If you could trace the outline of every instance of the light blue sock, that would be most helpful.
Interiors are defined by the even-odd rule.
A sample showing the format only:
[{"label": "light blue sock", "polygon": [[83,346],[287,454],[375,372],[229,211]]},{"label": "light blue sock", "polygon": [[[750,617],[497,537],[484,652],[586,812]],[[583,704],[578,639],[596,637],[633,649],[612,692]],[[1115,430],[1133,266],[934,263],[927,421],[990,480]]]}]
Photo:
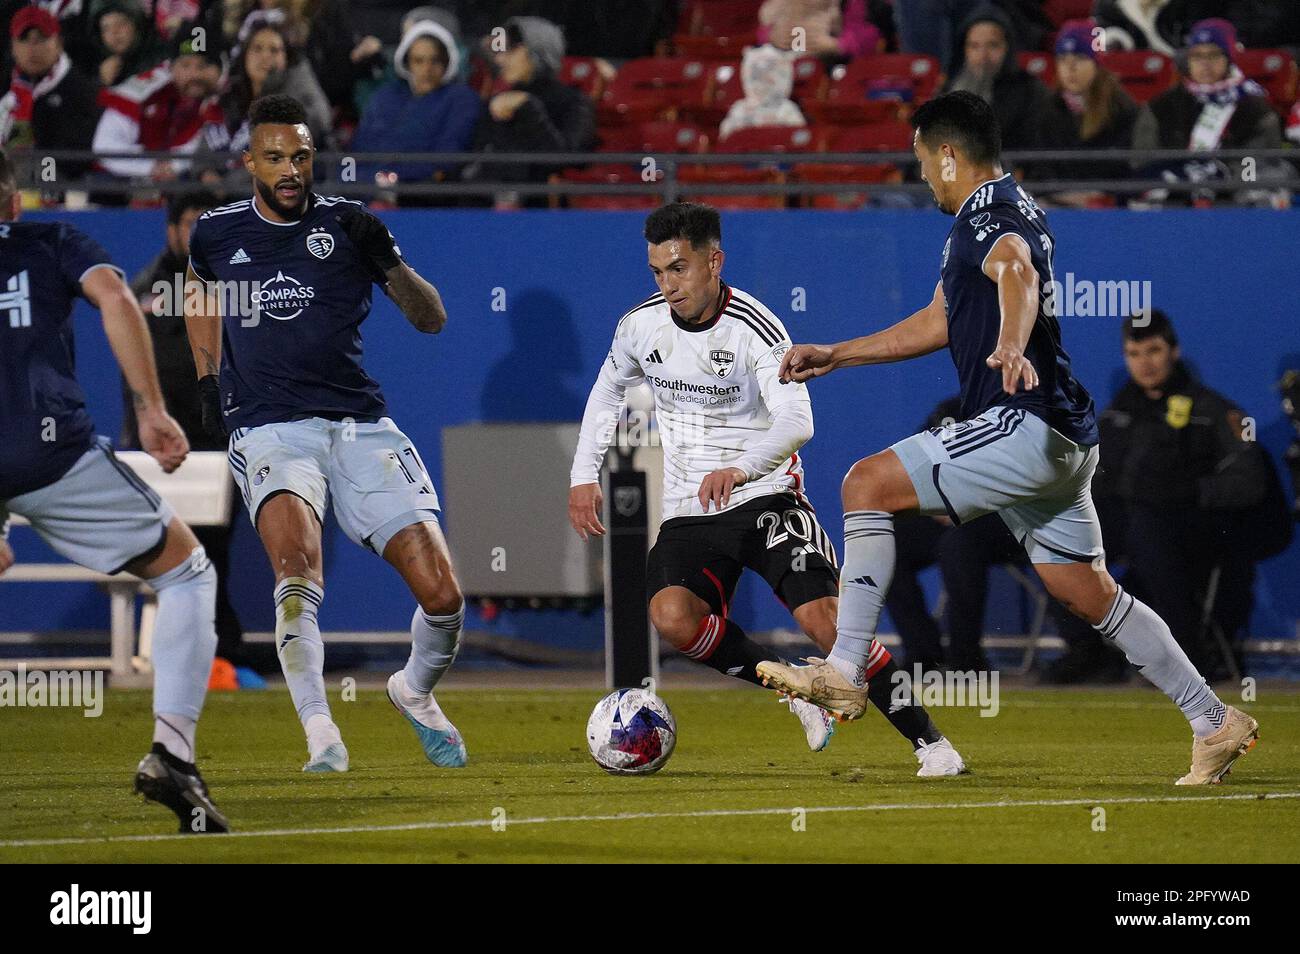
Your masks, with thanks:
[{"label": "light blue sock", "polygon": [[153,630],[152,663],[155,672],[153,709],[155,717],[155,741],[161,741],[173,755],[187,762],[194,761],[194,728],[203,707],[217,643],[215,628],[215,608],[217,577],[202,547],[196,547],[184,562],[147,582],[157,595],[157,611]]},{"label": "light blue sock", "polygon": [[277,651],[289,690],[301,722],[306,727],[309,718],[318,714],[330,717],[330,710],[326,699],[323,676],[324,648],[317,620],[317,611],[323,599],[323,589],[309,579],[289,576],[275,587],[276,628],[275,632]]},{"label": "light blue sock", "polygon": [[464,602],[454,614],[437,616],[427,614],[417,605],[411,624],[412,650],[404,671],[405,682],[411,692],[424,696],[430,693],[442,675],[451,665],[458,651],[464,620]]},{"label": "light blue sock", "polygon": [[892,514],[881,511],[851,511],[845,514],[844,558],[840,573],[840,591],[836,642],[827,660],[842,674],[859,687],[866,684],[866,670],[879,618],[895,567],[896,554]]},{"label": "light blue sock", "polygon": [[1167,624],[1149,607],[1118,586],[1116,596],[1105,618],[1094,627],[1105,638],[1115,642],[1144,677],[1171,698],[1190,722],[1195,734],[1202,737],[1211,734],[1222,726],[1227,710],[1175,640]]}]

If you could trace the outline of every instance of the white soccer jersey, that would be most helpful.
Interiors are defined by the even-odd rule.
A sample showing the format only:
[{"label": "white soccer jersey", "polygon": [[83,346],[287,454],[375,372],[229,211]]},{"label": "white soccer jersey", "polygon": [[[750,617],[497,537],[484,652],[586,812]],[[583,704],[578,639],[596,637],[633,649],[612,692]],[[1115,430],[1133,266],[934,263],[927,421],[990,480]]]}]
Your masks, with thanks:
[{"label": "white soccer jersey", "polygon": [[753,296],[723,284],[723,306],[713,318],[695,326],[677,319],[662,295],[654,295],[625,315],[616,328],[613,343],[589,398],[571,474],[571,486],[596,482],[620,418],[626,389],[645,382],[653,393],[664,464],[662,519],[705,514],[696,495],[703,480],[711,471],[734,466],[745,471],[750,480],[732,492],[727,510],[772,492],[803,493],[804,478],[798,450],[812,435],[811,401],[804,383],[781,384],[778,375],[782,357],[792,343],[779,319]]}]

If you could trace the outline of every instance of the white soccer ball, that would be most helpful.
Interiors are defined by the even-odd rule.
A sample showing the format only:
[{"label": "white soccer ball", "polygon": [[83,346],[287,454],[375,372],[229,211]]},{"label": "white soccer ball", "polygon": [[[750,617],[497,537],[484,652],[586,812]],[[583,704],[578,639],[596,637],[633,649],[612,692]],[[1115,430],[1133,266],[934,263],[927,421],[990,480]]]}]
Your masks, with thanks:
[{"label": "white soccer ball", "polygon": [[620,689],[604,697],[592,711],[587,727],[587,739],[591,756],[607,773],[623,775],[646,775],[658,771],[668,761],[675,747],[676,737],[675,720],[666,703],[647,689]]}]

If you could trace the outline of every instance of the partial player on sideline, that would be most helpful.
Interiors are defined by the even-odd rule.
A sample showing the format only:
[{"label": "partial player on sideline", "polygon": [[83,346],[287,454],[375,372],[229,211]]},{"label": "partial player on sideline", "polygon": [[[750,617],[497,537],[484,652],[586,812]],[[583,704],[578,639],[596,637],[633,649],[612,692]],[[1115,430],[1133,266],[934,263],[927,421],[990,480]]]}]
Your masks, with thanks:
[{"label": "partial player on sideline", "polygon": [[206,693],[217,642],[215,627],[216,575],[196,537],[157,493],[115,456],[109,439],[96,435],[74,368],[72,312],[76,296],[83,296],[101,311],[105,333],[126,381],[138,422],[141,445],[169,474],[183,464],[189,449],[185,436],[166,410],[157,376],[148,326],[122,272],[99,244],[69,224],[18,221],[22,203],[9,159],[0,151],[0,288],[5,288],[6,320],[0,322],[0,569],[4,573],[16,559],[5,538],[9,512],[23,516],[48,545],[65,558],[90,569],[113,575],[124,570],[144,579],[158,595],[152,649],[155,725],[152,749],[138,765],[134,790],[176,813],[181,833],[225,833],[230,825],[212,801],[195,761],[195,736]]},{"label": "partial player on sideline", "polygon": [[1099,440],[1092,399],[1072,371],[1052,305],[1054,238],[1041,209],[1000,163],[1000,133],[992,109],[976,95],[956,91],[930,101],[916,110],[914,149],[940,209],[956,217],[942,255],[941,277],[929,305],[884,331],[830,346],[796,345],[784,355],[780,372],[783,381],[802,382],[842,367],[898,361],[948,348],[960,378],[963,421],[910,437],[853,465],[843,484],[845,531],[844,589],[839,607],[838,634],[828,660],[804,667],[762,662],[758,673],[769,684],[851,720],[865,712],[875,629],[895,565],[893,514],[908,511],[947,516],[956,524],[997,511],[1023,546],[1050,594],[1120,647],[1142,674],[1175,702],[1191,725],[1194,737],[1191,769],[1176,784],[1216,784],[1257,740],[1258,723],[1251,716],[1221,702],[1186,656],[1159,615],[1118,586],[1106,570],[1100,529],[1090,490]]},{"label": "partial player on sideline", "polygon": [[[603,534],[599,474],[622,412],[626,389],[645,381],[653,392],[664,460],[663,522],[648,561],[649,612],[658,631],[688,658],[758,686],[756,666],[779,656],[751,639],[727,614],[732,594],[746,566],[762,576],[808,636],[824,650],[834,643],[839,581],[835,551],[806,496],[800,449],[813,435],[812,407],[805,385],[781,385],[777,371],[791,341],[779,319],[756,298],[722,281],[721,223],[717,210],[701,204],[675,203],[654,211],[645,222],[649,266],[660,291],[623,316],[587,403],[571,474],[568,517],[581,537]],[[873,639],[868,652],[872,702],[914,748],[922,776],[953,776],[965,770],[961,757],[935,727],[927,712],[892,677],[900,671],[887,650]],[[834,725],[822,710],[792,697],[789,708],[802,722],[810,749],[820,750],[828,744]]]},{"label": "partial player on sideline", "polygon": [[427,758],[437,766],[464,766],[465,744],[431,692],[457,655],[465,607],[438,519],[438,497],[416,449],[390,418],[379,385],[363,370],[360,325],[370,313],[372,283],[379,284],[418,331],[441,332],[447,318],[438,291],[404,262],[389,230],[357,201],[312,193],[314,149],[302,105],[281,94],[254,101],[249,113],[250,143],[242,158],[255,187],[251,198],[205,212],[195,224],[186,283],[207,282],[207,296],[186,294],[186,323],[201,388],[205,428],[214,433],[228,431],[231,468],[275,573],[276,644],[283,672],[307,738],[309,756],[304,772],[347,771],[348,754],[325,697],[324,650],[316,614],[325,594],[320,533],[329,499],[344,534],[396,567],[417,601],[411,624],[412,648],[408,663],[388,680],[388,698],[414,728]]}]

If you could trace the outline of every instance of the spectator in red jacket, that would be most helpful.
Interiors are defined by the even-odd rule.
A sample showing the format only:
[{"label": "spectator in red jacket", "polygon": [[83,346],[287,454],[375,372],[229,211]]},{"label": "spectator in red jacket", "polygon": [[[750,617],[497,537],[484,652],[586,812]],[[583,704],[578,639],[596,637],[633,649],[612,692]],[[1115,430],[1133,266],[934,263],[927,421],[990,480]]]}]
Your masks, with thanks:
[{"label": "spectator in red jacket", "polygon": [[118,177],[147,178],[157,182],[173,180],[189,168],[188,160],[180,158],[194,153],[203,140],[214,146],[229,144],[217,91],[222,76],[222,61],[213,36],[204,32],[202,45],[187,28],[177,32],[170,60],[101,93],[101,102],[105,109],[95,133],[93,147],[97,153],[126,153],[150,151],[170,151],[176,158],[169,159],[101,158],[98,163],[103,170]]}]

